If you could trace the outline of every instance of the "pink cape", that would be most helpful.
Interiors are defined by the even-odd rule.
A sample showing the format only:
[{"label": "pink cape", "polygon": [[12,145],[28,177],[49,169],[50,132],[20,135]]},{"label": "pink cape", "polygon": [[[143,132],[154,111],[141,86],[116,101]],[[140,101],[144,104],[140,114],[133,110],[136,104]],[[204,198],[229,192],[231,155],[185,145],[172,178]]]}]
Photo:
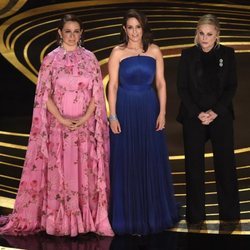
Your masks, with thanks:
[{"label": "pink cape", "polygon": [[[75,236],[81,233],[94,232],[101,235],[114,236],[108,218],[109,184],[109,134],[106,114],[102,79],[99,64],[93,53],[83,48],[78,48],[74,51],[65,53],[64,48],[56,48],[45,57],[40,68],[34,106],[32,124],[25,162],[13,213],[7,217],[8,222],[0,229],[0,234],[19,235],[33,234],[43,230],[52,235],[66,235]],[[93,98],[96,106],[94,114],[84,125],[75,131],[71,131],[62,125],[47,111],[46,106],[48,95],[52,98],[58,109],[65,117],[77,119],[85,113],[91,99]],[[7,218],[2,217],[2,221]]]}]

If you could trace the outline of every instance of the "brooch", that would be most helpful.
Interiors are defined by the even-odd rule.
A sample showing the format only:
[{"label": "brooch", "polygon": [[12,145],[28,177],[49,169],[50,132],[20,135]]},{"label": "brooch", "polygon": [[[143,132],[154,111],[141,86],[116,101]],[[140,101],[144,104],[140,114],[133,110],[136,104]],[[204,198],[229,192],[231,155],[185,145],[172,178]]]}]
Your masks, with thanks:
[{"label": "brooch", "polygon": [[222,67],[223,67],[223,59],[221,59],[223,58],[219,59],[219,66]]}]

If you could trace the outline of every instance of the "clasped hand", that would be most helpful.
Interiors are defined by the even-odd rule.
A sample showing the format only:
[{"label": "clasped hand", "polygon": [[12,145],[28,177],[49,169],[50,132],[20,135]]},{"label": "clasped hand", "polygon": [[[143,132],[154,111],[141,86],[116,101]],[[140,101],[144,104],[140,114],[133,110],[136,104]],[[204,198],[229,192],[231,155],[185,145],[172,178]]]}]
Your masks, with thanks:
[{"label": "clasped hand", "polygon": [[76,130],[78,128],[86,122],[86,121],[85,117],[83,117],[79,119],[72,119],[64,118],[62,117],[59,122],[63,125],[70,129],[72,131]]},{"label": "clasped hand", "polygon": [[208,125],[218,116],[214,111],[210,110],[209,110],[205,112],[201,112],[198,117],[203,125]]}]

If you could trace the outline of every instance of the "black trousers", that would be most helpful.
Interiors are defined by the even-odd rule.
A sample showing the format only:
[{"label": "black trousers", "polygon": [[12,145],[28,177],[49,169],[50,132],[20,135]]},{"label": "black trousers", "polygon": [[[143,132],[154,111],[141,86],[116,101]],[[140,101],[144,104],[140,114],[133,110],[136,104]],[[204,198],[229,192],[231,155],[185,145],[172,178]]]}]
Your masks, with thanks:
[{"label": "black trousers", "polygon": [[202,125],[198,118],[192,119],[188,119],[183,122],[183,134],[184,142],[185,160],[186,182],[186,192],[187,196],[186,203],[186,219],[188,222],[195,223],[206,219],[205,208],[205,160],[204,156],[205,150],[205,144],[209,138],[211,141],[214,157],[214,166],[219,209],[219,220],[233,220],[240,219],[240,211],[237,176],[235,164],[233,130],[233,122],[232,117],[229,115],[224,117],[218,117],[209,125]]}]

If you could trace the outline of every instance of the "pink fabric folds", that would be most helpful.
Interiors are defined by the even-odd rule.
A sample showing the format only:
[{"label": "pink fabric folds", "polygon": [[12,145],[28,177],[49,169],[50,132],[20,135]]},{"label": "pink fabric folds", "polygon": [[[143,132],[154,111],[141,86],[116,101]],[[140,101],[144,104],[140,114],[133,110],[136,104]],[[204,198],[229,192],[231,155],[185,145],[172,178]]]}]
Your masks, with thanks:
[{"label": "pink fabric folds", "polygon": [[[106,114],[102,79],[99,64],[93,53],[83,48],[78,48],[72,52],[65,52],[63,48],[58,47],[45,57],[40,68],[34,105],[33,118],[26,158],[13,213],[7,217],[9,222],[0,228],[0,234],[23,235],[44,231],[53,235],[66,235],[75,236],[81,233],[95,232],[101,235],[114,236],[108,218],[109,184],[109,134]],[[85,113],[91,99],[94,98],[96,108],[93,116],[81,127],[75,131],[71,131],[62,125],[47,111],[46,106],[48,95],[52,97],[59,110],[65,117],[77,119]]]}]

